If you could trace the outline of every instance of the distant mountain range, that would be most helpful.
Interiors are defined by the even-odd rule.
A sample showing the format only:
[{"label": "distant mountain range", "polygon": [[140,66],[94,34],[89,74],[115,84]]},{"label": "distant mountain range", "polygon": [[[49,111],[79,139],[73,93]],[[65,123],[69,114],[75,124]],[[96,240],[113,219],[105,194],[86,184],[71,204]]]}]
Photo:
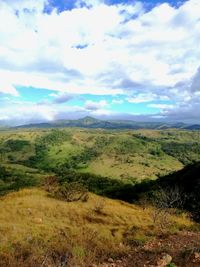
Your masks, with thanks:
[{"label": "distant mountain range", "polygon": [[200,130],[200,125],[196,124],[192,125],[190,125],[183,123],[173,123],[151,122],[139,122],[128,120],[102,120],[87,116],[83,118],[75,120],[58,120],[49,122],[30,124],[14,127],[17,128],[53,128],[74,127],[92,128],[113,129],[166,129],[173,128],[191,130]]}]

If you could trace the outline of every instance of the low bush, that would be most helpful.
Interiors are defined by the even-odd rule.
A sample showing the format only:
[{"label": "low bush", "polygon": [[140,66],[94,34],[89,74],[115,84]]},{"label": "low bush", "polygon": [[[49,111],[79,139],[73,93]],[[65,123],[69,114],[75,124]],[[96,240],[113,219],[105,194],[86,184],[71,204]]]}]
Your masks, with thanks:
[{"label": "low bush", "polygon": [[52,195],[52,196],[57,198],[68,202],[77,201],[87,201],[88,199],[88,191],[86,187],[80,183],[78,182],[63,182],[65,183],[60,182],[58,178],[55,176],[48,176],[50,177],[46,177],[44,181],[44,189]]},{"label": "low bush", "polygon": [[27,174],[19,170],[13,170],[11,171],[7,169],[3,166],[0,166],[0,195],[3,195],[11,191],[16,191],[22,188],[27,187],[35,186],[35,185],[39,184],[39,182],[37,178],[33,175]]},{"label": "low bush", "polygon": [[68,202],[77,201],[86,201],[88,198],[88,190],[81,184],[77,182],[67,183],[68,182],[64,183],[60,186],[56,188],[58,189],[54,191],[54,196],[60,199]]}]

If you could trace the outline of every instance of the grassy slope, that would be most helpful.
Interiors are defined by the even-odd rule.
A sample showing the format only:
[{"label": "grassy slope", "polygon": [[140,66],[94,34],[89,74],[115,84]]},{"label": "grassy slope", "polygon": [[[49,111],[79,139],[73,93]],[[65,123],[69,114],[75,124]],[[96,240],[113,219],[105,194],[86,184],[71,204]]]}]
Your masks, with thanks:
[{"label": "grassy slope", "polygon": [[[138,206],[104,198],[91,194],[88,202],[82,202],[67,203],[48,197],[44,191],[35,188],[22,190],[16,193],[11,193],[1,198],[0,229],[0,267],[30,267],[41,266],[46,258],[44,266],[59,266],[58,261],[67,251],[73,255],[72,266],[88,266],[92,263],[111,257],[120,257],[120,255],[129,253],[129,247],[122,244],[128,231],[132,240],[140,243],[150,239],[159,234],[160,229],[152,222],[153,209],[149,207],[144,209]],[[73,138],[58,145],[48,147],[48,154],[45,160],[50,164],[62,163],[73,155],[78,155],[86,148],[95,148],[100,152],[98,158],[92,158],[87,167],[80,171],[89,171],[98,174],[121,178],[126,177],[147,178],[154,178],[159,174],[164,174],[181,168],[182,164],[179,160],[164,153],[157,155],[148,152],[158,148],[160,142],[170,142],[175,141],[180,143],[199,142],[200,138],[199,132],[190,132],[173,130],[167,131],[152,131],[148,130],[132,131],[115,131],[72,129],[66,129],[66,133],[70,133]],[[3,142],[10,139],[20,139],[30,141],[30,146],[25,148],[21,151],[11,152],[4,154],[2,160],[7,168],[30,174],[35,175],[40,179],[45,173],[23,165],[9,162],[7,158],[11,153],[18,161],[27,159],[34,154],[34,143],[37,137],[46,135],[51,130],[32,130],[24,131],[8,131],[0,132],[0,138]],[[193,223],[184,216],[171,217],[172,223],[168,229],[170,233],[193,227]],[[104,201],[105,205],[99,214],[93,210]],[[145,137],[148,141],[142,142],[138,135]]]},{"label": "grassy slope", "polygon": [[160,174],[164,175],[165,174],[175,170],[181,169],[182,164],[175,159],[167,155],[159,159],[150,155],[140,155],[136,154],[138,155],[128,157],[124,156],[119,156],[116,159],[115,155],[104,155],[94,160],[90,163],[88,168],[83,171],[95,173],[101,175],[110,177],[125,178],[134,178],[139,179],[152,178],[156,178]]},{"label": "grassy slope", "polygon": [[[152,222],[152,215],[153,209],[149,207],[145,208],[145,210],[138,206],[129,204],[119,201],[104,198],[91,194],[87,202],[78,202],[68,203],[48,197],[46,192],[39,189],[25,189],[15,193],[11,193],[1,198],[0,229],[0,266],[30,266],[41,266],[47,252],[49,256],[48,261],[51,262],[53,253],[59,260],[59,255],[68,252],[72,253],[75,266],[89,266],[90,263],[109,257],[117,257],[124,253],[128,253],[128,247],[120,245],[123,240],[124,233],[133,228],[131,239],[142,242],[156,235],[158,230]],[[192,223],[183,215],[178,217],[172,217],[173,224],[169,230],[174,231],[192,226]],[[98,213],[93,210],[103,201],[104,205],[102,211]]]},{"label": "grassy slope", "polygon": [[[195,132],[176,130],[146,130],[124,131],[109,131],[98,129],[74,129],[68,128],[64,131],[71,136],[71,140],[67,140],[60,144],[53,146],[54,145],[49,146],[48,153],[45,160],[49,165],[54,166],[59,163],[63,163],[68,159],[73,156],[79,155],[86,148],[94,148],[99,152],[99,156],[92,158],[87,163],[86,168],[80,171],[89,172],[116,178],[131,177],[140,179],[149,178],[155,178],[159,175],[164,175],[170,172],[181,169],[183,165],[178,159],[163,152],[157,155],[150,152],[153,150],[160,149],[161,143],[176,142],[181,144],[200,141],[200,132]],[[35,152],[34,145],[36,138],[44,136],[52,130],[35,129],[27,130],[4,131],[0,132],[0,140],[3,142],[10,139],[30,140],[30,146],[28,146],[21,151],[6,152],[3,156],[7,164],[8,162],[7,157],[12,156],[18,162],[25,160],[34,155]],[[200,158],[200,156],[191,152],[191,158]]]}]

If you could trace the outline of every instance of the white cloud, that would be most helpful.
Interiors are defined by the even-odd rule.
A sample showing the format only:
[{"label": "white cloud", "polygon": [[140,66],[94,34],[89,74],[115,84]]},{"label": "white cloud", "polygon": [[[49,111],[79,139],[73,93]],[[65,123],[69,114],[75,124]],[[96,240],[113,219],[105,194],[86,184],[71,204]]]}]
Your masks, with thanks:
[{"label": "white cloud", "polygon": [[[8,107],[1,108],[1,113],[0,120],[7,120],[15,125],[20,124],[32,122],[39,122],[53,120],[57,111],[54,110],[50,107],[43,105],[36,105],[29,103],[21,103],[21,105],[12,105]],[[7,115],[5,117],[4,113],[5,114]]]},{"label": "white cloud", "polygon": [[37,123],[56,120],[58,119],[75,118],[85,116],[89,114],[85,108],[77,106],[71,106],[67,105],[63,106],[58,104],[51,104],[50,102],[46,102],[34,104],[29,101],[25,102],[8,101],[9,105],[4,106],[0,108],[0,120],[1,122],[5,121],[13,125],[19,125],[31,123]]},{"label": "white cloud", "polygon": [[101,110],[106,107],[108,106],[108,104],[106,100],[102,100],[98,102],[89,100],[87,102],[86,100],[85,107],[88,111],[89,110],[94,111]]},{"label": "white cloud", "polygon": [[13,85],[9,83],[9,79],[8,81],[4,78],[6,77],[0,76],[0,93],[7,94],[15,96],[19,96],[19,94]]},{"label": "white cloud", "polygon": [[148,104],[148,107],[159,109],[164,109],[162,110],[170,109],[174,108],[174,105],[170,104]]},{"label": "white cloud", "polygon": [[199,67],[196,73],[193,78],[191,85],[191,91],[194,92],[200,92],[200,67]]},{"label": "white cloud", "polygon": [[145,103],[150,102],[156,100],[169,100],[169,97],[165,95],[161,95],[163,94],[159,92],[158,94],[154,93],[147,93],[149,92],[141,94],[130,96],[132,97],[127,97],[126,100],[130,103],[138,104],[141,103]]},{"label": "white cloud", "polygon": [[53,101],[53,103],[58,104],[66,103],[66,102],[70,101],[73,97],[74,96],[64,93],[56,95]]},{"label": "white cloud", "polygon": [[139,94],[135,96],[127,98],[127,101],[130,103],[141,103],[150,102],[156,99],[158,97],[154,94],[149,93],[151,94],[146,93],[148,94]]},{"label": "white cloud", "polygon": [[[166,3],[158,5],[151,10],[146,12],[141,2],[127,4],[107,5],[102,1],[81,0],[77,2],[76,8],[58,13],[56,9],[49,14],[43,13],[44,5],[49,4],[47,0],[36,1],[32,0],[0,0],[0,92],[18,96],[15,85],[49,89],[57,91],[63,94],[89,94],[108,95],[127,94],[128,101],[132,103],[146,103],[155,99],[165,99],[169,98],[178,103],[194,102],[199,105],[199,100],[194,92],[199,91],[199,72],[194,76],[199,66],[200,48],[199,44],[200,34],[200,0],[188,0],[178,8],[172,7]],[[85,7],[80,6],[85,3]]]},{"label": "white cloud", "polygon": [[[92,2],[92,8],[77,8],[70,11],[64,11],[60,13],[53,12],[49,15],[42,13],[42,7],[45,1],[40,1],[40,5],[33,1],[22,1],[19,7],[19,16],[17,17],[14,12],[17,5],[11,1],[3,2],[2,7],[1,21],[8,21],[8,27],[2,26],[0,30],[2,36],[1,41],[2,56],[9,64],[24,70],[28,67],[34,67],[36,72],[41,73],[39,67],[48,60],[50,65],[57,65],[59,73],[61,67],[78,71],[93,81],[95,76],[110,70],[118,72],[113,67],[113,62],[122,67],[123,67],[128,76],[140,82],[144,82],[144,76],[151,84],[160,85],[173,85],[181,79],[180,74],[170,74],[172,60],[178,59],[189,51],[193,53],[187,57],[190,58],[199,51],[191,51],[191,44],[197,42],[196,38],[198,21],[198,15],[196,11],[199,4],[193,0],[178,9],[173,8],[166,4],[156,7],[150,12],[142,14],[142,5],[126,5],[108,6],[98,1],[85,2],[90,5]],[[177,22],[184,13],[191,19],[194,14],[192,21],[196,27],[189,32],[187,28],[181,27],[176,27]],[[183,68],[187,68],[185,72],[182,71],[182,75],[190,76],[197,66],[198,62],[193,60],[193,64],[184,64]],[[139,14],[138,18],[130,20],[126,23],[120,24],[129,17],[129,14]],[[32,13],[24,14],[23,9],[25,6],[31,10],[36,10]],[[85,49],[77,49],[77,45],[86,45]],[[50,74],[48,76],[49,83],[53,84]],[[99,86],[106,87],[102,82]]]},{"label": "white cloud", "polygon": [[200,111],[200,107],[199,102],[195,103],[196,102],[192,102],[190,103],[186,103],[188,104],[181,103],[175,107],[169,109],[163,110],[161,114],[163,119],[165,119],[169,121],[176,121],[190,123],[198,123],[199,125]]},{"label": "white cloud", "polygon": [[107,102],[103,100],[98,102],[92,101],[86,101],[85,107],[76,106],[76,105],[72,106],[67,104],[65,105],[60,105],[60,103],[51,102],[45,101],[38,103],[34,104],[29,101],[25,102],[25,101],[21,102],[10,100],[8,98],[7,104],[10,104],[5,106],[5,105],[0,107],[0,123],[4,122],[13,125],[19,125],[33,123],[38,123],[51,121],[63,119],[75,119],[80,118],[86,116],[98,116],[96,117],[113,114],[108,108]]},{"label": "white cloud", "polygon": [[109,116],[113,114],[113,112],[107,109],[100,109],[92,111],[91,111],[90,115],[93,116],[100,116],[101,117],[107,115],[105,116]]}]

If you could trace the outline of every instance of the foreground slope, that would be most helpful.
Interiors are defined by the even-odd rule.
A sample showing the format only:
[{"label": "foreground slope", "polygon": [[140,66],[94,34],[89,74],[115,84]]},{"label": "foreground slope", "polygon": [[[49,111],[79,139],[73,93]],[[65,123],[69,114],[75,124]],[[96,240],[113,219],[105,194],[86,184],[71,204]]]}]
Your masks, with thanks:
[{"label": "foreground slope", "polygon": [[[132,251],[131,246],[135,244],[139,245],[143,245],[159,233],[158,229],[153,225],[152,218],[153,209],[149,207],[143,208],[135,205],[131,205],[124,202],[107,199],[91,194],[87,202],[73,202],[69,203],[51,198],[42,189],[25,189],[18,192],[9,194],[1,198],[0,229],[0,266],[24,267],[41,266],[60,266],[63,257],[67,257],[69,261],[69,266],[89,266],[93,263],[103,262],[111,257],[115,259],[127,259],[127,255]],[[179,230],[192,228],[194,224],[182,215],[181,216],[171,217],[172,223],[168,230],[170,232],[179,232]],[[129,263],[129,267],[134,266]]]}]

